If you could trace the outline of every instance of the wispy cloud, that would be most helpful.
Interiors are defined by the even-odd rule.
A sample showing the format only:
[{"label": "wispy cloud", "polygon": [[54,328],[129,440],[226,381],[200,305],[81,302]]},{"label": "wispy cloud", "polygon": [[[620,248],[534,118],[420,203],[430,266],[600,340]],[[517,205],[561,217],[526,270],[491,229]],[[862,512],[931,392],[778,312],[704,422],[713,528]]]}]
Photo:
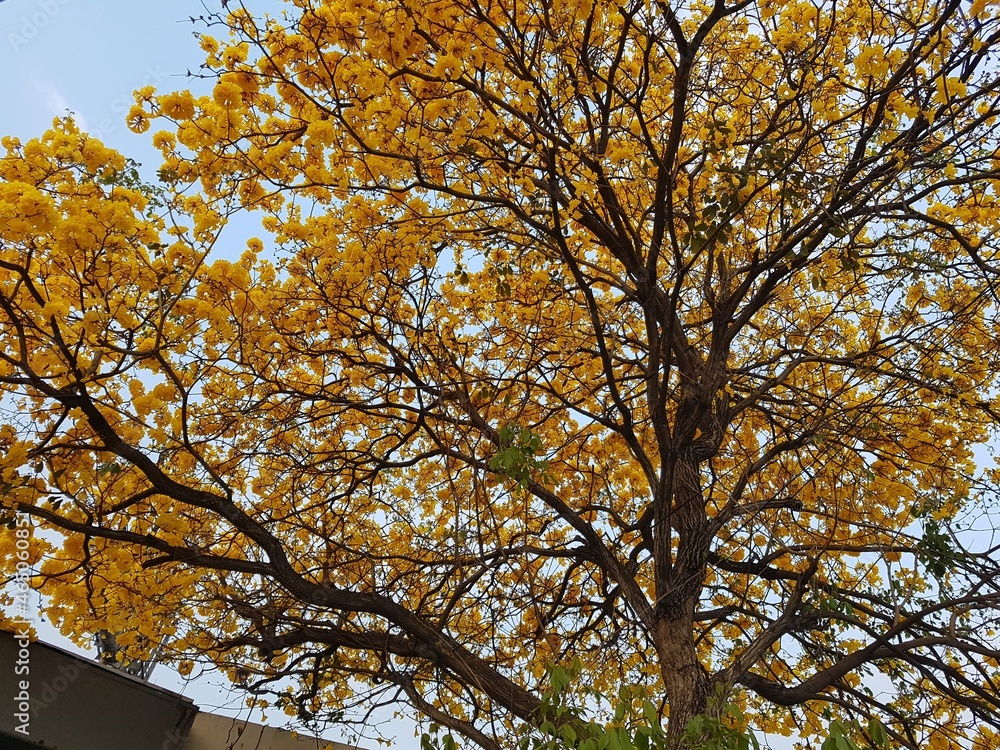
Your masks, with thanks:
[{"label": "wispy cloud", "polygon": [[77,123],[82,130],[87,131],[88,129],[86,119],[84,115],[78,111],[74,111],[65,97],[60,91],[51,84],[39,81],[34,81],[33,87],[43,99],[45,105],[51,112],[54,116],[63,116],[67,114],[67,111],[72,112]]}]

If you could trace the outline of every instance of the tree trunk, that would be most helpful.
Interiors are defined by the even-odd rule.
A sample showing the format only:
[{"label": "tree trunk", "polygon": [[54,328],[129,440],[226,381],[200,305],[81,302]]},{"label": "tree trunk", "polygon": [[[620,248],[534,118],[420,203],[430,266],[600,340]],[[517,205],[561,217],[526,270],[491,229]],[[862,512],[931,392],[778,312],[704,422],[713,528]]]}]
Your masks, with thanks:
[{"label": "tree trunk", "polygon": [[[672,503],[664,503],[657,521],[657,532],[654,545],[656,560],[657,600],[655,611],[654,637],[669,709],[668,736],[678,737],[683,733],[690,719],[704,712],[707,706],[708,677],[698,658],[694,635],[694,615],[705,576],[707,559],[711,539],[707,531],[707,522],[699,475],[699,456],[685,454],[673,462],[670,481]],[[675,551],[671,538],[674,532],[677,540]]]},{"label": "tree trunk", "polygon": [[656,646],[661,668],[661,673],[669,707],[667,735],[675,738],[683,733],[689,721],[707,709],[708,678],[698,659],[692,633],[692,621],[686,617],[672,620],[662,620],[657,623],[655,635]]}]

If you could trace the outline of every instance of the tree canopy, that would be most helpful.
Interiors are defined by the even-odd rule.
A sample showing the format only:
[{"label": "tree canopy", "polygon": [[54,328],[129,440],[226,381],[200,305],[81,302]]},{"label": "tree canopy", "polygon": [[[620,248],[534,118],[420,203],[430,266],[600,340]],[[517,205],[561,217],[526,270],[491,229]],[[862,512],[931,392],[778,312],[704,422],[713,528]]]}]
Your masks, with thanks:
[{"label": "tree canopy", "polygon": [[[183,668],[210,662],[254,695],[303,719],[349,718],[352,706],[396,699],[483,748],[506,748],[540,727],[547,665],[578,661],[579,680],[564,689],[643,694],[672,739],[723,698],[754,728],[806,742],[835,718],[859,743],[908,748],[995,748],[1000,740],[1000,567],[991,528],[998,474],[986,452],[1000,420],[1000,130],[1000,10],[994,4],[904,0],[683,0],[294,0],[272,16],[235,4],[202,19],[205,63],[193,73],[207,93],[138,91],[128,126],[152,136],[164,159],[155,185],[67,118],[35,140],[4,139],[0,168],[0,468],[7,521],[0,544],[13,571],[18,512],[36,523],[30,554],[49,618],[78,640],[109,630],[133,659],[160,644]],[[234,250],[224,227],[236,212],[261,217],[261,236]]]}]

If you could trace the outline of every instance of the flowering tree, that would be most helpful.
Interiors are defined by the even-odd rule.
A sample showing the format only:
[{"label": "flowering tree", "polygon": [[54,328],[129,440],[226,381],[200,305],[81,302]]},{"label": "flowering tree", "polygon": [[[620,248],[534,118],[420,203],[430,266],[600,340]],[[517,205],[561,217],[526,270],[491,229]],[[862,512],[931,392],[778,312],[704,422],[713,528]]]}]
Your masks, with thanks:
[{"label": "flowering tree", "polygon": [[[988,530],[997,473],[975,454],[997,427],[1000,107],[1000,12],[982,2],[604,2],[528,0],[295,0],[273,18],[230,3],[202,35],[210,96],[139,90],[128,123],[163,150],[160,186],[144,185],[128,162],[64,120],[36,141],[5,140],[0,169],[0,383],[8,413],[0,430],[3,503],[12,520],[0,543],[13,561],[18,517],[59,533],[35,534],[31,551],[50,617],[79,640],[108,629],[133,659],[160,641],[184,669],[206,659],[254,694],[305,719],[344,718],[355,700],[396,699],[483,748],[509,747],[522,732],[562,731],[543,721],[545,665],[578,659],[580,681],[605,694],[624,684],[643,693],[672,743],[704,712],[728,703],[759,730],[810,738],[835,718],[839,739],[910,748],[996,747],[1000,722],[997,559]],[[264,231],[239,257],[216,258],[222,228],[233,211],[257,212]]]}]

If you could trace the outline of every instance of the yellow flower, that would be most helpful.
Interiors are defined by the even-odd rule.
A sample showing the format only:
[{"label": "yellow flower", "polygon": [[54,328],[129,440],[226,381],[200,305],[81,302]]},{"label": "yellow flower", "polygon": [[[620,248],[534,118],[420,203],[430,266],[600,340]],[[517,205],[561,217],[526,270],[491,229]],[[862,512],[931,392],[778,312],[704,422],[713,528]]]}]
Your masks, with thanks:
[{"label": "yellow flower", "polygon": [[181,91],[160,96],[158,100],[160,108],[164,115],[176,120],[185,120],[190,119],[194,116],[195,108],[193,97],[189,91]]},{"label": "yellow flower", "polygon": [[144,133],[150,128],[150,122],[147,113],[138,105],[133,105],[126,116],[126,123],[128,128],[135,133]]},{"label": "yellow flower", "polygon": [[215,102],[223,107],[230,108],[237,106],[242,101],[242,89],[236,84],[231,81],[223,80],[215,85],[212,96]]}]

